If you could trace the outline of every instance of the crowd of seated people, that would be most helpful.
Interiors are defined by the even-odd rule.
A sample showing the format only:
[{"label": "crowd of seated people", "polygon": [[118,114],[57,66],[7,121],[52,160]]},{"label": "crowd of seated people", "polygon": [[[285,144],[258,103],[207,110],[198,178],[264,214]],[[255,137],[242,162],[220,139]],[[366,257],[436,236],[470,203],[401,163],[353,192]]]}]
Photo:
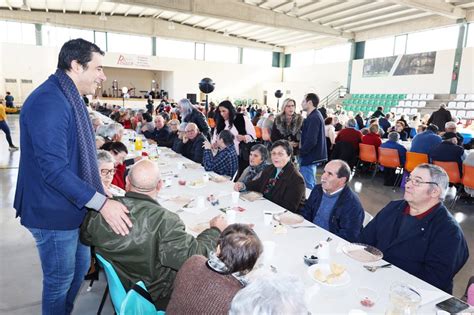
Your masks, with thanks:
[{"label": "crowd of seated people", "polygon": [[[374,115],[364,118],[362,113],[347,113],[340,107],[335,111],[325,108],[326,121],[320,118],[322,135],[329,142],[323,146],[332,151],[323,167],[320,184],[314,186],[306,201],[305,179],[300,172],[297,157],[301,146],[304,115],[296,112],[296,102],[292,99],[285,100],[280,113],[268,113],[254,108],[236,107],[229,101],[223,101],[214,107],[213,118],[215,125],[211,128],[200,108],[183,99],[175,106],[157,108],[153,116],[144,111],[112,110],[115,122],[106,125],[91,116],[97,137],[99,170],[106,195],[127,205],[134,226],[128,240],[114,234],[98,214],[89,213],[82,227],[81,239],[113,264],[127,290],[138,280],[144,281],[158,309],[166,310],[171,314],[188,313],[219,313],[242,314],[262,311],[280,306],[297,313],[306,310],[304,302],[290,302],[280,288],[273,288],[269,305],[260,304],[260,295],[270,294],[269,288],[274,285],[271,279],[249,281],[245,276],[254,266],[263,248],[256,234],[247,226],[236,224],[228,226],[221,215],[210,221],[210,227],[195,238],[186,233],[179,217],[162,207],[155,199],[163,185],[157,165],[148,160],[140,161],[141,157],[126,160],[127,146],[122,143],[124,128],[134,130],[148,139],[150,143],[171,148],[177,153],[203,166],[205,170],[235,179],[234,190],[259,192],[265,198],[350,242],[365,242],[382,250],[387,261],[447,292],[452,291],[452,279],[467,260],[468,252],[462,231],[442,203],[447,187],[447,175],[443,170],[430,164],[420,166],[413,171],[407,181],[404,200],[390,203],[363,229],[364,210],[358,196],[349,186],[351,171],[361,143],[397,150],[402,167],[405,162],[406,148],[399,142],[411,138],[406,127],[419,130],[412,141],[411,151],[425,153],[433,160],[450,160],[446,152],[462,152],[460,135],[452,123],[447,122],[441,135],[435,125],[424,125],[424,121],[414,120],[407,123],[405,118],[384,112],[381,106]],[[432,230],[446,235],[435,251],[422,240],[433,235]],[[136,255],[138,246],[132,233],[150,246],[147,254]],[[423,235],[409,232],[430,219],[435,221]],[[257,143],[255,126],[266,130],[267,138]],[[415,243],[417,253],[407,253],[407,248]],[[456,153],[456,162],[461,163],[465,156]],[[250,144],[247,156],[243,156],[246,144]],[[144,218],[151,220],[144,229]],[[444,253],[441,258],[436,251]],[[284,281],[284,276],[275,281]]]}]

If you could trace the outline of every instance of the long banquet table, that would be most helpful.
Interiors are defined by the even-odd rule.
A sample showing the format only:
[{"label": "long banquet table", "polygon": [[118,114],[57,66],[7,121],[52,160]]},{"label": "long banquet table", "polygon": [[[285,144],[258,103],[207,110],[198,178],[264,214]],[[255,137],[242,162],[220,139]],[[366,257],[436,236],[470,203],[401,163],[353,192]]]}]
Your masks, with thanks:
[{"label": "long banquet table", "polygon": [[[245,208],[244,212],[237,212],[236,222],[254,224],[254,229],[262,241],[272,241],[277,244],[270,264],[275,266],[278,273],[290,273],[300,278],[305,284],[309,310],[314,314],[321,313],[346,314],[353,310],[361,310],[367,313],[380,314],[385,312],[389,305],[389,296],[390,286],[396,282],[406,283],[416,288],[422,296],[422,302],[418,314],[432,314],[436,312],[435,304],[451,296],[446,293],[394,266],[371,273],[363,268],[364,263],[359,262],[344,254],[341,250],[346,241],[319,227],[294,229],[290,227],[286,227],[286,233],[277,234],[274,225],[264,225],[264,212],[279,213],[285,211],[281,207],[267,200],[259,200],[251,202],[240,199],[239,206]],[[233,183],[229,181],[219,183],[211,181],[204,184],[199,188],[190,187],[189,182],[202,179],[205,172],[201,166],[175,153],[167,148],[159,147],[156,161],[162,173],[162,177],[165,181],[166,185],[159,193],[158,201],[169,210],[178,213],[188,228],[194,226],[205,223],[215,216],[223,213],[218,209],[234,205],[232,199]],[[303,255],[311,251],[319,241],[326,240],[329,236],[333,239],[330,243],[330,262],[334,262],[344,265],[351,279],[347,285],[339,287],[331,287],[319,284],[309,277],[307,271],[308,267],[303,263]],[[206,199],[204,211],[197,213],[183,211],[177,203],[169,199],[175,196],[185,196],[196,198],[213,194],[219,198],[219,205],[213,207]],[[370,308],[365,307],[360,304],[360,298],[357,293],[357,288],[370,288],[378,293],[378,298],[374,306]],[[179,179],[188,181],[185,186],[178,184]],[[385,264],[384,260],[374,263],[378,265]],[[314,225],[306,221],[300,225]],[[197,234],[188,230],[192,234]]]}]

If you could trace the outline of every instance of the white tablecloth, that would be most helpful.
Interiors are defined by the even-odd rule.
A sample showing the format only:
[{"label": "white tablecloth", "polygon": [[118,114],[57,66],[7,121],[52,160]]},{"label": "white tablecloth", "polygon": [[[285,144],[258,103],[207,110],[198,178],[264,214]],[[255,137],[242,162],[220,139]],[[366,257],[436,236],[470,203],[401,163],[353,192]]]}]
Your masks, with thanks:
[{"label": "white tablecloth", "polygon": [[[312,295],[308,307],[313,314],[330,313],[346,314],[353,309],[359,309],[369,313],[383,314],[389,305],[389,289],[392,283],[399,281],[414,286],[424,297],[419,313],[424,314],[433,314],[436,310],[435,304],[449,297],[446,293],[394,266],[371,273],[363,268],[363,264],[347,256],[339,250],[346,241],[319,227],[294,229],[288,226],[286,234],[275,234],[275,227],[264,225],[264,212],[281,212],[285,210],[274,203],[264,200],[260,200],[253,202],[239,200],[239,205],[247,210],[237,213],[236,222],[254,224],[254,229],[262,241],[273,241],[277,244],[272,262],[279,272],[289,273],[298,276],[304,283],[307,289],[307,295]],[[201,188],[194,188],[179,185],[177,180],[182,179],[188,182],[201,179],[205,172],[201,166],[197,169],[187,168],[178,169],[177,165],[183,163],[193,163],[183,157],[174,155],[170,149],[160,147],[160,155],[157,162],[171,186],[163,188],[159,195],[158,201],[169,210],[178,213],[188,227],[207,222],[215,216],[223,213],[218,209],[232,205],[231,194],[233,190],[233,182],[217,183],[210,181]],[[351,278],[350,284],[340,287],[329,287],[318,284],[307,275],[307,267],[303,261],[303,254],[311,252],[319,241],[326,240],[329,236],[334,240],[330,242],[330,261],[345,265]],[[212,193],[219,198],[220,204],[214,207],[206,200],[206,210],[198,214],[179,211],[179,206],[167,199],[171,196],[187,196],[195,198],[199,196],[207,196]],[[360,305],[360,299],[357,293],[357,289],[362,287],[369,288],[378,292],[378,300],[372,308],[367,308]],[[378,261],[377,265],[385,263],[385,261]],[[312,225],[306,221],[302,224]]]}]

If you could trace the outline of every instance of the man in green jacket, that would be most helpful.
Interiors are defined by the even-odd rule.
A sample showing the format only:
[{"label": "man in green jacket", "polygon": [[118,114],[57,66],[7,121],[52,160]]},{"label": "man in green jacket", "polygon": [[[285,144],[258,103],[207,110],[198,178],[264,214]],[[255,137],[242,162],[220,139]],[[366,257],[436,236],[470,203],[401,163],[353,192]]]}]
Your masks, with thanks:
[{"label": "man in green jacket", "polygon": [[96,252],[100,254],[113,265],[124,286],[128,290],[138,281],[143,280],[158,309],[165,309],[171,295],[173,283],[177,272],[186,260],[193,255],[202,255],[207,256],[210,251],[215,250],[218,237],[227,226],[227,222],[223,216],[217,216],[210,221],[210,228],[204,231],[195,238],[186,232],[184,224],[178,215],[167,210],[155,201],[156,196],[162,186],[162,182],[158,168],[155,163],[148,160],[142,160],[132,167],[126,180],[126,195],[116,199],[125,205],[129,210],[133,227],[127,236],[116,235],[99,213],[92,211],[88,213],[81,229],[81,240],[85,245],[95,246]]}]

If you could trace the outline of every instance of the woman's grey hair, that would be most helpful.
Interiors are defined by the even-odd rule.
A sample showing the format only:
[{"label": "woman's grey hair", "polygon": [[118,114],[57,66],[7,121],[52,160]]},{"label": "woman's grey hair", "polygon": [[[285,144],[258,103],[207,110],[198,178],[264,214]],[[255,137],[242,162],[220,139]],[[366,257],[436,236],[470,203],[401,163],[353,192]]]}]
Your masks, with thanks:
[{"label": "woman's grey hair", "polygon": [[257,151],[260,153],[262,160],[262,162],[266,161],[268,158],[268,156],[269,154],[267,149],[264,145],[260,144],[256,144],[252,146],[250,151],[253,152],[253,151]]},{"label": "woman's grey hair", "polygon": [[388,134],[388,138],[389,140],[394,142],[398,142],[400,138],[400,136],[398,132],[393,131]]},{"label": "woman's grey hair", "polygon": [[111,140],[113,139],[115,135],[119,135],[120,132],[124,129],[122,125],[118,123],[113,123],[103,126],[101,126],[96,130],[96,135],[100,136],[106,139]]},{"label": "woman's grey hair", "polygon": [[357,122],[356,121],[354,118],[352,118],[348,120],[346,124],[346,126],[352,128],[356,127]]},{"label": "woman's grey hair", "polygon": [[191,102],[187,99],[182,99],[177,103],[181,106],[182,110],[181,112],[180,110],[181,116],[183,119],[192,112],[193,108],[194,108]]},{"label": "woman's grey hair", "polygon": [[291,275],[277,274],[263,275],[257,278],[244,288],[237,293],[233,299],[230,308],[229,315],[252,315],[269,314],[309,314],[304,300],[305,292],[303,283],[296,277]]},{"label": "woman's grey hair", "polygon": [[440,197],[439,197],[441,201],[444,200],[446,195],[449,184],[449,179],[448,175],[444,169],[438,166],[433,164],[424,163],[417,166],[416,169],[420,168],[421,169],[425,169],[429,171],[431,179],[430,181],[437,183],[437,185],[440,189],[441,190]]},{"label": "woman's grey hair", "polygon": [[102,163],[113,163],[115,162],[114,158],[111,153],[105,150],[98,150],[97,153],[97,161],[99,166]]}]

